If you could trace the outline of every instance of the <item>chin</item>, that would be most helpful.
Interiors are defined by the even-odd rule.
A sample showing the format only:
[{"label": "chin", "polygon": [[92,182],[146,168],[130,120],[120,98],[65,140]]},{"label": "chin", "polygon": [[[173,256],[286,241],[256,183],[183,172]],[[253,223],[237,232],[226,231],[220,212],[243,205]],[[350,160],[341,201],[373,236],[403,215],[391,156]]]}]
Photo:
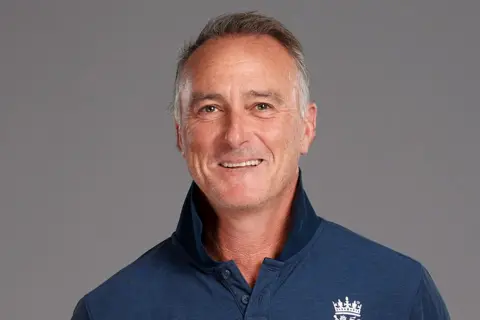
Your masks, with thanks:
[{"label": "chin", "polygon": [[248,188],[241,186],[236,186],[234,187],[217,189],[217,193],[215,196],[219,205],[222,207],[241,210],[242,209],[247,209],[256,207],[263,203],[266,196],[262,190],[258,188]]},{"label": "chin", "polygon": [[219,207],[222,208],[229,210],[238,211],[247,211],[252,210],[261,206],[262,202],[257,199],[221,199],[224,200],[219,203]]}]

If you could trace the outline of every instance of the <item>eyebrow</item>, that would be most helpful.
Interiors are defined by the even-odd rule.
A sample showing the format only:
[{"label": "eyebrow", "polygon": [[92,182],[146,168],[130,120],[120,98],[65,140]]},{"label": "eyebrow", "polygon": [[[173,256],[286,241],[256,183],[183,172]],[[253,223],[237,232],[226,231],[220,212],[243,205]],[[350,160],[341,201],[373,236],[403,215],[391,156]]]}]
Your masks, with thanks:
[{"label": "eyebrow", "polygon": [[198,92],[194,92],[193,91],[191,100],[190,105],[195,105],[205,100],[219,100],[224,101],[226,100],[221,94],[217,93],[208,93]]},{"label": "eyebrow", "polygon": [[[284,104],[284,99],[281,94],[274,91],[268,90],[264,91],[250,90],[241,95],[245,98],[265,98],[272,99],[279,104]],[[205,100],[219,100],[225,102],[226,100],[224,96],[218,93],[214,93],[192,92],[191,106],[197,104]]]},{"label": "eyebrow", "polygon": [[266,91],[262,91],[250,90],[243,95],[246,97],[263,98],[267,98],[272,99],[278,103],[278,104],[282,104],[284,103],[284,99],[281,94],[277,93],[278,92],[268,90]]}]

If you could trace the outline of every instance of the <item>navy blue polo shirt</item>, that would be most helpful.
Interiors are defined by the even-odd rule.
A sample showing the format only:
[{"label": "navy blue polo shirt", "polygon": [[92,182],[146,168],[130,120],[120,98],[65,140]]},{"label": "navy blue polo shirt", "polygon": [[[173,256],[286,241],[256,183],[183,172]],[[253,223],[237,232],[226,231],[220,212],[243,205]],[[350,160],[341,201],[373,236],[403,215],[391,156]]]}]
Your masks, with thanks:
[{"label": "navy blue polo shirt", "polygon": [[388,320],[437,320],[450,319],[446,306],[427,270],[419,262],[365,238],[339,225],[317,216],[304,190],[300,171],[293,203],[290,229],[282,252],[275,259],[265,258],[254,286],[250,287],[242,276],[234,261],[219,262],[212,260],[205,250],[202,240],[202,212],[204,205],[198,200],[202,193],[193,181],[185,200],[177,228],[171,236],[147,252],[80,299],[73,312],[72,320],[145,320],[162,319],[189,320],[238,319],[261,320],[305,319],[312,320]]}]

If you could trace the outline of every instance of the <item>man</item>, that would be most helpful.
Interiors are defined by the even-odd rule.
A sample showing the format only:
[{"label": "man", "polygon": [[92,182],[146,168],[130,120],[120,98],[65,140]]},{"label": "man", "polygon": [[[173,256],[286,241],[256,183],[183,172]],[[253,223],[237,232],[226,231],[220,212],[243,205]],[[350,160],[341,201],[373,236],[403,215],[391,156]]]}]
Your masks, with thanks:
[{"label": "man", "polygon": [[448,311],[430,275],[419,262],[364,238],[316,215],[302,186],[302,173],[298,165],[300,156],[306,154],[315,136],[317,107],[309,101],[308,79],[301,47],[297,39],[276,20],[253,12],[219,16],[208,23],[195,42],[187,46],[180,56],[175,84],[174,113],[178,148],[186,162],[193,181],[185,200],[176,231],[171,236],[82,298],[76,306],[72,320],[171,319],[335,319],[339,320],[376,319],[449,319]]}]

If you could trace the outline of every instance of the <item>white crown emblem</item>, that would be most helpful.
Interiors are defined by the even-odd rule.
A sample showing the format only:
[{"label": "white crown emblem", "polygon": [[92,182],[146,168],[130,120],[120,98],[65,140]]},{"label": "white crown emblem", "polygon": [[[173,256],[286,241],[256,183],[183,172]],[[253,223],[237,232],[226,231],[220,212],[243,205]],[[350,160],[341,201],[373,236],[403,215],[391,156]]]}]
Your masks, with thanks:
[{"label": "white crown emblem", "polygon": [[[360,320],[361,314],[362,304],[358,301],[353,301],[353,303],[350,303],[348,297],[346,297],[345,302],[342,302],[339,298],[338,302],[332,302],[335,310],[334,320]],[[349,316],[348,318],[346,317]]]}]

